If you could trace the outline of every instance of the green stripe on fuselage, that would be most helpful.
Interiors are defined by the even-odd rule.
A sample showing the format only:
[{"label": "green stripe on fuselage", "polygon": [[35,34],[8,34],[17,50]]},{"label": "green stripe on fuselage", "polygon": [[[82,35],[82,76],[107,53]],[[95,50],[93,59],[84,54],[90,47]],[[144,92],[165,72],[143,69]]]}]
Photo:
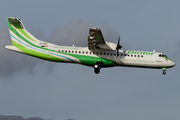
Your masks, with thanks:
[{"label": "green stripe on fuselage", "polygon": [[166,57],[162,57],[164,58],[173,62],[175,62],[170,59]]},{"label": "green stripe on fuselage", "polygon": [[[26,47],[20,45],[16,45],[18,46],[14,46],[16,47],[24,53],[29,55],[32,56],[46,60],[57,62],[65,62],[65,61],[57,57],[52,56],[47,54],[35,51],[31,49],[27,49]],[[14,41],[11,41],[15,44],[19,44]]]},{"label": "green stripe on fuselage", "polygon": [[74,54],[61,52],[61,54],[63,54],[71,56],[76,58],[81,61],[83,65],[92,66],[93,66],[97,63],[95,62],[102,62],[102,64],[103,62],[102,67],[109,67],[117,65],[117,63],[112,60],[106,59],[107,58],[102,58],[97,56],[97,57],[92,56],[82,55]]}]

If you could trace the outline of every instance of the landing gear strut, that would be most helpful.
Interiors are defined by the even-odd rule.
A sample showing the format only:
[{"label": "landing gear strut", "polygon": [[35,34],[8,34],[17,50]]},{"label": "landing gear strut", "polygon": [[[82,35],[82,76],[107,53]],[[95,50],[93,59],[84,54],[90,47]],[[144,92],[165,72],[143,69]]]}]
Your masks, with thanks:
[{"label": "landing gear strut", "polygon": [[94,66],[94,71],[97,75],[100,71],[102,63],[101,62],[97,62]]},{"label": "landing gear strut", "polygon": [[167,74],[166,73],[166,68],[162,68],[163,72],[163,75]]}]

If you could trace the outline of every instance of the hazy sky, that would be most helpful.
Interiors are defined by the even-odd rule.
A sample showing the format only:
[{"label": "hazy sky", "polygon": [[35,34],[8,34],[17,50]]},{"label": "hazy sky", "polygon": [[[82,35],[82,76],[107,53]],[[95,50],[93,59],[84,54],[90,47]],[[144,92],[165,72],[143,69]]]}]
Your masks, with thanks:
[{"label": "hazy sky", "polygon": [[[106,0],[23,0],[0,0],[0,79],[0,114],[14,115],[23,116],[24,118],[37,116],[42,118],[58,120],[64,120],[69,118],[79,120],[162,120],[179,120],[180,106],[180,81],[179,76],[180,70],[179,66],[180,56],[180,0],[174,0],[115,0],[108,1]],[[14,52],[4,49],[4,45],[11,44],[6,17],[17,17],[21,19],[26,29],[39,39],[61,45],[87,46],[87,40],[89,28],[96,27],[100,27],[106,41],[117,43],[118,35],[121,34],[121,44],[124,49],[153,51],[154,50],[164,53],[177,64],[175,67],[167,70],[167,74],[164,76],[161,69],[152,69],[132,68],[118,67],[101,69],[100,74],[96,75],[93,68],[75,64],[55,63],[42,60]]]}]

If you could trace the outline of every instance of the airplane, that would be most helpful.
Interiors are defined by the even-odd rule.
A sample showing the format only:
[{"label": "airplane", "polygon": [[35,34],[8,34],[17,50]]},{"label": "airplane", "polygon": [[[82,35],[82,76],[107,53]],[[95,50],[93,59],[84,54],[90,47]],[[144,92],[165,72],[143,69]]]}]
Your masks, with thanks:
[{"label": "airplane", "polygon": [[74,63],[92,67],[94,68],[94,72],[97,74],[99,73],[101,68],[120,66],[125,67],[151,68],[156,69],[162,69],[164,76],[166,73],[166,68],[170,68],[175,66],[175,63],[164,54],[159,52],[155,52],[155,50],[151,51],[128,50],[121,50],[122,46],[120,44],[120,36],[119,36],[117,44],[109,42],[105,42],[105,41],[102,34],[100,29],[98,28],[90,28],[89,30],[88,43],[88,47],[84,47],[66,46],[61,46],[41,41],[36,38],[30,33],[26,30],[21,20],[17,18],[12,17],[8,17],[7,20],[8,25],[11,39],[13,45],[6,45],[5,48],[6,49],[21,53],[42,59],[55,62]]}]

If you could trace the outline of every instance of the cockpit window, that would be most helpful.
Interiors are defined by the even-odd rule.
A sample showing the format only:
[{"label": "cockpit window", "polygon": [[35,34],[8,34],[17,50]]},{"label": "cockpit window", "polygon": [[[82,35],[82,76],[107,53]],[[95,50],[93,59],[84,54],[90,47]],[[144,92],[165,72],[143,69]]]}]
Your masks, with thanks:
[{"label": "cockpit window", "polygon": [[165,54],[164,57],[168,58]]},{"label": "cockpit window", "polygon": [[169,58],[167,56],[163,54],[159,54],[159,57],[164,57]]}]

